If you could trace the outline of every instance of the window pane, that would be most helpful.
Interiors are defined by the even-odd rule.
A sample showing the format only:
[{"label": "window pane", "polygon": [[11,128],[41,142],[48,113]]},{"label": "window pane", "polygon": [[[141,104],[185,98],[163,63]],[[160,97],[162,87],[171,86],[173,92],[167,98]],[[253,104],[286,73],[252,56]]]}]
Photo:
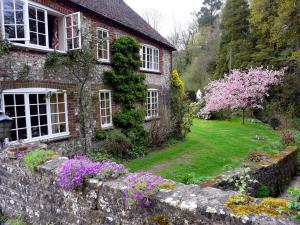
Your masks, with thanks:
[{"label": "window pane", "polygon": [[42,126],[41,129],[41,136],[45,136],[48,135],[48,127],[46,126]]},{"label": "window pane", "polygon": [[4,97],[4,103],[6,106],[10,105],[14,105],[15,103],[14,99],[14,95],[9,95],[5,94]]},{"label": "window pane", "polygon": [[16,101],[16,105],[24,105],[25,104],[24,101],[24,95],[15,95]]},{"label": "window pane", "polygon": [[23,11],[17,11],[16,14],[16,23],[19,24],[24,24],[24,20]]},{"label": "window pane", "polygon": [[38,126],[39,124],[39,120],[38,116],[32,116],[31,119],[31,126]]},{"label": "window pane", "polygon": [[46,105],[40,105],[39,108],[39,113],[42,114],[47,114],[46,107]]},{"label": "window pane", "polygon": [[25,36],[25,34],[24,25],[19,25],[21,26],[16,26],[17,28],[17,38],[24,38]]},{"label": "window pane", "polygon": [[14,16],[14,12],[12,11],[5,11],[4,14],[4,24],[13,24],[15,23]]},{"label": "window pane", "polygon": [[5,107],[5,111],[8,116],[11,117],[15,117],[16,116],[15,113],[15,107]]},{"label": "window pane", "polygon": [[25,129],[20,129],[22,130],[18,130],[18,136],[19,140],[22,140],[27,139],[27,130]]},{"label": "window pane", "polygon": [[17,116],[20,117],[25,116],[25,106],[17,106],[16,108],[17,112]]},{"label": "window pane", "polygon": [[45,23],[43,22],[38,22],[38,32],[41,34],[46,34],[46,32]]},{"label": "window pane", "polygon": [[43,11],[38,10],[37,13],[38,20],[41,21],[45,22],[45,12]]},{"label": "window pane", "polygon": [[13,5],[13,1],[11,0],[3,0],[4,8],[4,10],[13,10],[14,6]]},{"label": "window pane", "polygon": [[34,138],[35,137],[39,137],[40,136],[40,132],[39,127],[34,127],[32,128],[31,129],[32,137]]},{"label": "window pane", "polygon": [[35,33],[30,32],[30,43],[33,44],[38,44],[37,39],[37,34]]},{"label": "window pane", "polygon": [[29,8],[29,18],[36,19],[36,10],[33,8]]},{"label": "window pane", "polygon": [[23,11],[23,3],[24,5],[23,1],[15,0],[15,9],[18,11]]},{"label": "window pane", "polygon": [[32,104],[37,104],[37,95],[35,94],[30,94],[29,97],[29,103]]},{"label": "window pane", "polygon": [[16,35],[15,26],[5,26],[5,38],[16,38]]},{"label": "window pane", "polygon": [[44,116],[40,116],[40,125],[46,125],[48,121],[47,120],[47,116],[46,115]]},{"label": "window pane", "polygon": [[46,46],[46,36],[45,35],[39,34],[39,45],[44,46]]}]

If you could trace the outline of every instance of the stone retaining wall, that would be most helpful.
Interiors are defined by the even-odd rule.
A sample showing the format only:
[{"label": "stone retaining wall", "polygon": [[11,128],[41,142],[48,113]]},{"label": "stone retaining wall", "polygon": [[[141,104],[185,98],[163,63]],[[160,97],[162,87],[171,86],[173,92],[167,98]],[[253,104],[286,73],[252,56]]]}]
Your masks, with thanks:
[{"label": "stone retaining wall", "polygon": [[[249,191],[252,196],[255,196],[260,184],[267,186],[272,196],[276,197],[285,190],[292,179],[297,173],[298,161],[298,147],[289,147],[284,150],[273,156],[268,159],[255,163],[251,164],[251,177],[259,182],[250,187]],[[215,178],[208,182],[204,182],[208,185],[203,186],[209,186],[217,188],[224,190],[235,190],[233,183],[228,181],[231,178],[238,179],[243,169],[242,168],[238,168]]]},{"label": "stone retaining wall", "polygon": [[36,173],[31,174],[16,160],[7,158],[4,153],[0,153],[0,208],[3,214],[9,217],[14,216],[16,212],[21,211],[25,216],[26,221],[36,225],[47,225],[50,223],[57,225],[93,225],[97,224],[112,225],[142,225],[153,224],[164,225],[168,224],[181,225],[228,225],[247,224],[282,225],[297,224],[291,218],[279,217],[269,217],[264,215],[239,218],[231,214],[228,210],[224,208],[224,203],[233,192],[227,192],[210,187],[206,188],[202,188],[197,185],[191,185],[175,184],[175,190],[161,191],[152,198],[152,204],[149,208],[133,207],[128,207],[122,193],[122,188],[124,188],[124,177],[114,180],[103,182],[92,179],[88,181],[86,186],[83,190],[71,191],[68,192],[60,189],[55,182],[56,173],[58,168],[66,158],[60,158],[47,162],[39,167]]}]

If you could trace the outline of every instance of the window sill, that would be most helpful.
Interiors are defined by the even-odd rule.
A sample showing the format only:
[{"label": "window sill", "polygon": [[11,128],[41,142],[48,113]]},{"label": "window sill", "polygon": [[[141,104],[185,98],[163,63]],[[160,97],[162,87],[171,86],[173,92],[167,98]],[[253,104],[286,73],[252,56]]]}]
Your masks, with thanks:
[{"label": "window sill", "polygon": [[63,140],[67,139],[71,137],[70,132],[66,132],[61,134],[56,135],[40,137],[38,138],[34,138],[26,140],[19,142],[20,141],[9,142],[8,145],[11,146],[17,145],[21,143],[26,143],[24,144],[39,142],[43,142],[41,143],[47,142],[51,142]]},{"label": "window sill", "polygon": [[109,60],[101,60],[99,59],[97,60],[98,64],[109,65],[111,65],[111,61]]},{"label": "window sill", "polygon": [[140,72],[148,73],[161,75],[162,73],[160,71],[150,70],[140,68]]},{"label": "window sill", "polygon": [[46,48],[30,45],[21,44],[17,43],[11,42],[14,47],[22,48],[36,51],[47,53],[57,51],[55,52],[63,53],[67,53],[66,51],[56,50],[48,48]]},{"label": "window sill", "polygon": [[101,126],[101,130],[110,130],[114,128],[114,126],[112,125],[103,125],[105,126]]},{"label": "window sill", "polygon": [[158,116],[154,117],[147,117],[145,118],[145,122],[148,122],[160,120],[160,117]]}]

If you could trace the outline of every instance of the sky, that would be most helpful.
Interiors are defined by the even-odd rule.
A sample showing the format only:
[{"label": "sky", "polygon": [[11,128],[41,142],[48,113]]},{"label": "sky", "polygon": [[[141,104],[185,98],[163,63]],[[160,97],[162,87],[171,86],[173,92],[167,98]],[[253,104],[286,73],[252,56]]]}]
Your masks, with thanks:
[{"label": "sky", "polygon": [[185,1],[179,0],[124,0],[128,5],[141,15],[145,12],[146,9],[150,10],[154,9],[158,11],[162,14],[162,18],[159,27],[159,31],[162,35],[166,37],[170,35],[174,29],[175,26],[183,26],[192,20],[191,14],[195,11],[199,11],[201,7],[202,0],[183,0]]}]

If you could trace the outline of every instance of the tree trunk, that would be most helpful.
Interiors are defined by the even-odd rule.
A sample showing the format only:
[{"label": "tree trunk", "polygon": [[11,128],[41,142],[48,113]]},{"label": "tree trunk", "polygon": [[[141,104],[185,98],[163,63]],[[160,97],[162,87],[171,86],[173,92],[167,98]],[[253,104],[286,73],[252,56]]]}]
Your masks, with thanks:
[{"label": "tree trunk", "polygon": [[242,122],[244,126],[245,123],[245,109],[242,109]]}]

